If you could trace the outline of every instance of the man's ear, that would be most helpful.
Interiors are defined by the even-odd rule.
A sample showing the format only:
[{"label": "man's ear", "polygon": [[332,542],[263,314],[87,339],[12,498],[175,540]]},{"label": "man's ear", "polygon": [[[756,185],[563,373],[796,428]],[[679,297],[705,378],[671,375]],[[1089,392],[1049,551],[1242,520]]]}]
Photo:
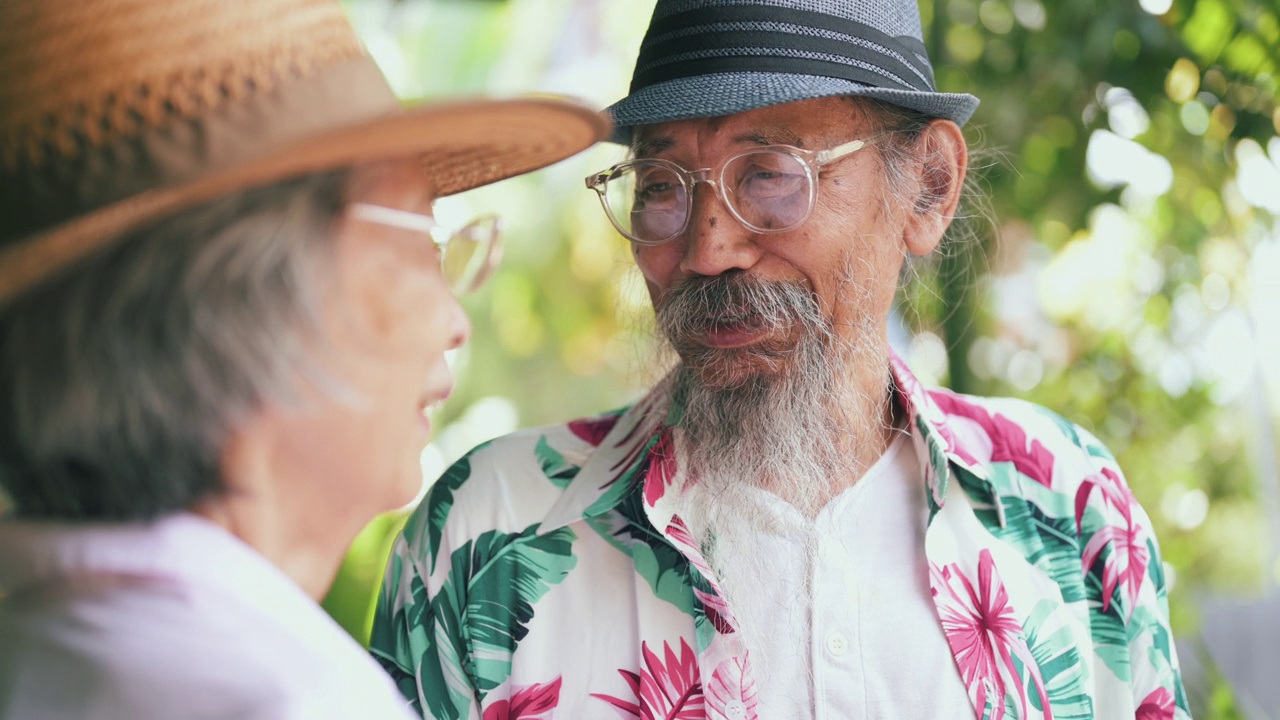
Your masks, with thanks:
[{"label": "man's ear", "polygon": [[920,156],[917,195],[904,230],[904,241],[908,250],[917,255],[924,255],[936,249],[955,214],[962,194],[968,163],[967,145],[959,127],[950,120],[934,120],[925,129],[917,140]]}]

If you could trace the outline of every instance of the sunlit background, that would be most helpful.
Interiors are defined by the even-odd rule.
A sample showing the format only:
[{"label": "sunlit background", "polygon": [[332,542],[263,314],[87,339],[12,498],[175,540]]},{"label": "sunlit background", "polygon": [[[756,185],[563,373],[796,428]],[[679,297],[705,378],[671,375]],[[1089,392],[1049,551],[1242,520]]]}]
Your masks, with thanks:
[{"label": "sunlit background", "polygon": [[[1196,718],[1267,717],[1256,708],[1280,709],[1280,602],[1280,504],[1276,446],[1280,381],[1280,13],[1272,0],[921,0],[926,38],[942,90],[972,92],[984,102],[966,132],[973,147],[987,148],[979,167],[993,207],[981,243],[955,245],[920,272],[893,321],[900,348],[921,378],[967,392],[1020,396],[1045,405],[1096,432],[1118,455],[1162,542],[1174,621]],[[439,202],[438,215],[447,222],[484,211],[502,214],[508,243],[505,264],[488,287],[465,302],[474,323],[473,341],[454,360],[459,389],[439,418],[437,438],[422,456],[428,480],[473,445],[517,428],[559,421],[629,403],[654,377],[648,301],[623,241],[612,231],[582,178],[621,159],[623,149],[605,144],[544,171]],[[623,96],[653,0],[346,0],[350,16],[397,92],[405,99],[542,92],[572,95],[600,108]],[[358,636],[367,625],[371,598],[398,515],[380,519],[359,540],[326,606]]]}]

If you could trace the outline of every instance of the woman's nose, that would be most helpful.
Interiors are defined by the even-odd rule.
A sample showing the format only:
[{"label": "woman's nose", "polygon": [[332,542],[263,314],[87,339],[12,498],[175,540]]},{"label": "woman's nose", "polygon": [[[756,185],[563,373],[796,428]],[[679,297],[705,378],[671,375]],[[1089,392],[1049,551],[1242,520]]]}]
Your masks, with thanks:
[{"label": "woman's nose", "polygon": [[448,301],[450,305],[449,310],[449,321],[448,330],[451,334],[449,339],[448,350],[456,349],[464,345],[469,338],[471,330],[471,325],[468,317],[459,302],[451,295]]}]

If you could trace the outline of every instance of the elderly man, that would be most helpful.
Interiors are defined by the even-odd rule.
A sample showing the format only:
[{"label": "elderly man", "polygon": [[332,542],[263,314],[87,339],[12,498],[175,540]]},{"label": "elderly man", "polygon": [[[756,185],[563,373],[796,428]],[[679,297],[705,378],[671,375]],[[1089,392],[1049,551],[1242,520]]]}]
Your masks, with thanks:
[{"label": "elderly man", "polygon": [[0,482],[13,512],[0,520],[0,717],[11,720],[56,718],[302,720],[410,717],[405,702],[380,667],[317,606],[353,537],[375,514],[403,506],[422,486],[419,455],[432,430],[424,413],[449,395],[453,382],[444,354],[467,340],[469,325],[453,295],[481,284],[497,258],[496,226],[489,221],[442,233],[431,215],[432,199],[555,162],[606,135],[608,120],[586,108],[553,99],[476,102],[402,109],[332,0],[131,0],[5,0],[0,6]]},{"label": "elderly man", "polygon": [[680,358],[674,370],[643,399],[622,411],[504,437],[473,451],[440,478],[396,545],[374,634],[374,652],[424,713],[437,718],[517,717],[628,718],[1172,718],[1188,716],[1168,624],[1162,568],[1151,527],[1108,451],[1087,432],[1043,409],[1014,400],[973,398],[921,387],[887,345],[886,321],[905,260],[936,250],[962,198],[968,153],[960,128],[977,106],[975,97],[935,91],[914,0],[813,2],[805,0],[660,0],[637,63],[630,96],[609,109],[634,158],[587,179],[614,225],[629,241],[655,307],[658,328]]}]

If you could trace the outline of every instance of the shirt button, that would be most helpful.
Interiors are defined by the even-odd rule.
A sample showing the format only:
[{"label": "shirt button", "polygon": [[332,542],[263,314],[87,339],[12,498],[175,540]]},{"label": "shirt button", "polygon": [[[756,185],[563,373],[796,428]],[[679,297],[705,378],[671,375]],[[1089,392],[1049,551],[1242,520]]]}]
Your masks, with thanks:
[{"label": "shirt button", "polygon": [[728,717],[734,719],[743,718],[745,715],[745,706],[740,700],[729,700],[725,705],[725,712]]},{"label": "shirt button", "polygon": [[842,656],[848,651],[848,639],[841,633],[837,632],[829,636],[827,640],[827,646],[828,650],[832,655],[837,657]]}]

